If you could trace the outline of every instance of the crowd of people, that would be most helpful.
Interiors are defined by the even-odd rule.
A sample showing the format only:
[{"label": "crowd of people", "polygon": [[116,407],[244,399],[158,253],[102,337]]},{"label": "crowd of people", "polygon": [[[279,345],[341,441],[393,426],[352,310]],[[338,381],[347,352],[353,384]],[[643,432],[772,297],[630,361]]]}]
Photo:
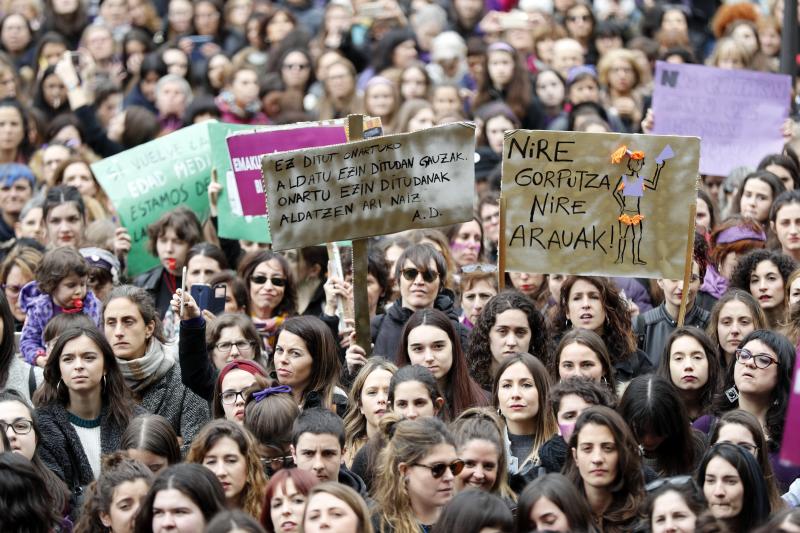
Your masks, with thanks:
[{"label": "crowd of people", "polygon": [[[321,1],[299,0],[8,0],[0,8],[0,528],[9,532],[145,532],[526,533],[532,531],[615,532],[800,532],[800,467],[780,460],[785,434],[800,423],[786,418],[800,336],[800,168],[796,123],[790,118],[781,128],[787,143],[780,153],[760,154],[757,168],[735,168],[726,176],[701,176],[690,282],[534,272],[501,272],[498,267],[500,169],[504,131],[520,128],[648,134],[657,119],[650,110],[655,60],[704,64],[721,68],[776,72],[781,45],[783,0],[747,3],[580,0]],[[209,185],[210,218],[203,220],[184,206],[164,212],[147,229],[147,250],[159,264],[146,272],[132,272],[127,262],[132,240],[90,164],[191,124],[214,119],[250,126],[343,118],[354,112],[381,118],[383,134],[410,132],[463,119],[477,122],[474,216],[465,223],[371,238],[367,277],[371,345],[358,345],[351,312],[354,291],[350,250],[313,246],[278,253],[263,243],[219,237],[216,203],[223,184]],[[785,102],[791,118],[797,111],[795,99]]]}]

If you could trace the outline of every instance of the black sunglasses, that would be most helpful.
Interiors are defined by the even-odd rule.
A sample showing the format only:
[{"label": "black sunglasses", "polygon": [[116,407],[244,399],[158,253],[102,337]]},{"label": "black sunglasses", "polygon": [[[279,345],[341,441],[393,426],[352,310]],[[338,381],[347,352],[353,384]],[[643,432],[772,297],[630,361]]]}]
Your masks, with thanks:
[{"label": "black sunglasses", "polygon": [[414,281],[420,273],[425,283],[429,283],[433,282],[438,277],[439,273],[434,271],[428,270],[419,270],[415,268],[408,268],[402,270],[402,276],[408,281]]},{"label": "black sunglasses", "polygon": [[478,271],[484,273],[492,273],[497,272],[497,266],[493,264],[471,264],[462,266],[462,272],[467,273],[472,273]]},{"label": "black sunglasses", "polygon": [[699,491],[696,483],[693,477],[688,475],[682,475],[680,476],[676,476],[657,479],[647,484],[645,487],[646,492],[650,493],[666,485],[678,488],[689,486],[694,490]]},{"label": "black sunglasses", "polygon": [[433,465],[428,465],[417,463],[412,464],[411,466],[416,466],[425,468],[430,470],[433,478],[438,479],[442,477],[448,468],[454,476],[460,474],[465,465],[464,460],[458,459],[450,464],[442,463],[437,463]]},{"label": "black sunglasses", "polygon": [[278,287],[284,287],[286,284],[286,279],[281,277],[273,277],[269,278],[264,275],[253,275],[250,277],[250,281],[255,284],[262,285],[266,283],[269,280],[273,286]]}]

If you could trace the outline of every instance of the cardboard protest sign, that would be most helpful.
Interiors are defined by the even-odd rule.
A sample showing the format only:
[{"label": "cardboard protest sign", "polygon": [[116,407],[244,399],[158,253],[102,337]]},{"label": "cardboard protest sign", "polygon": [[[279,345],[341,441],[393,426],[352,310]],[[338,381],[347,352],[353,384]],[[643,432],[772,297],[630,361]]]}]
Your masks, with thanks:
[{"label": "cardboard protest sign", "polygon": [[800,443],[800,358],[796,358],[795,365],[793,372],[792,385],[790,393],[784,428],[783,439],[780,456],[781,462],[800,466],[800,447],[796,444]]},{"label": "cardboard protest sign", "polygon": [[561,273],[683,279],[685,254],[687,249],[690,207],[696,202],[695,184],[698,170],[699,139],[683,137],[517,130],[506,132],[503,151],[502,194],[505,203],[502,248],[506,271]]},{"label": "cardboard protest sign", "polygon": [[790,102],[791,79],[788,75],[765,73],[746,70],[727,70],[697,65],[668,63],[659,61],[656,66],[653,100],[654,134],[696,136],[701,138],[700,172],[704,174],[726,176],[734,167],[747,166],[754,168],[763,157],[770,153],[780,153],[784,142],[781,133],[782,124],[788,116]]},{"label": "cardboard protest sign", "polygon": [[91,168],[119,214],[122,225],[128,229],[132,239],[132,248],[128,258],[128,273],[134,276],[158,265],[158,260],[145,250],[147,226],[157,220],[162,214],[179,206],[185,206],[193,210],[202,222],[208,215],[208,185],[210,181],[211,165],[207,124],[196,124],[91,164]]},{"label": "cardboard protest sign", "polygon": [[343,125],[298,125],[290,128],[273,129],[240,135],[230,136],[227,140],[228,149],[231,159],[233,172],[237,185],[243,215],[266,215],[266,203],[261,177],[261,158],[266,154],[291,150],[307,147],[317,147],[345,143],[347,139]]},{"label": "cardboard protest sign", "polygon": [[469,123],[455,123],[407,134],[394,135],[333,146],[267,155],[263,160],[264,186],[266,190],[273,247],[278,250],[386,234],[414,228],[435,227],[466,221],[472,217],[474,182],[474,125]]}]

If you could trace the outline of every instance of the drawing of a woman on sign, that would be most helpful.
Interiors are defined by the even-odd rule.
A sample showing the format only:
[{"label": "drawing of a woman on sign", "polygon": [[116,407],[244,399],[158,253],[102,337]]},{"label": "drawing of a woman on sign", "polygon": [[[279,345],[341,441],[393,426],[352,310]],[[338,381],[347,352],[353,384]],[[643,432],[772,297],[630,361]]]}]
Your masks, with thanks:
[{"label": "drawing of a woman on sign", "polygon": [[656,168],[652,178],[645,178],[639,174],[645,164],[645,154],[641,151],[631,151],[624,144],[611,155],[611,163],[618,164],[627,160],[627,173],[622,175],[613,190],[613,195],[620,207],[620,212],[617,218],[618,222],[619,234],[617,245],[617,256],[615,263],[619,264],[624,262],[627,247],[630,243],[630,256],[634,265],[644,265],[648,264],[640,257],[640,250],[645,216],[642,212],[640,203],[645,189],[656,190],[660,174],[667,160],[673,157],[674,153],[669,145],[665,147],[656,159]]}]

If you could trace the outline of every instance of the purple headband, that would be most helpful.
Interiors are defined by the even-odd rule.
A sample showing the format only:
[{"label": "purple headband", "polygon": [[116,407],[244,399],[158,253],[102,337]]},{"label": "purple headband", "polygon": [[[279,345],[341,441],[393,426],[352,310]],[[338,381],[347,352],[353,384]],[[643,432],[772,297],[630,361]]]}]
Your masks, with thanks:
[{"label": "purple headband", "polygon": [[392,86],[393,88],[396,84],[388,78],[382,76],[374,76],[367,82],[366,86],[368,87],[379,84]]},{"label": "purple headband", "polygon": [[292,393],[292,388],[287,385],[282,385],[274,387],[269,387],[253,394],[253,397],[257,403],[270,396],[281,393]]},{"label": "purple headband", "polygon": [[499,51],[503,51],[512,54],[514,54],[516,51],[512,46],[507,43],[500,41],[493,43],[488,47],[487,52]]},{"label": "purple headband", "polygon": [[717,235],[716,244],[726,244],[748,239],[762,241],[766,241],[766,234],[762,231],[758,231],[758,232],[744,226],[736,226],[724,230]]}]

